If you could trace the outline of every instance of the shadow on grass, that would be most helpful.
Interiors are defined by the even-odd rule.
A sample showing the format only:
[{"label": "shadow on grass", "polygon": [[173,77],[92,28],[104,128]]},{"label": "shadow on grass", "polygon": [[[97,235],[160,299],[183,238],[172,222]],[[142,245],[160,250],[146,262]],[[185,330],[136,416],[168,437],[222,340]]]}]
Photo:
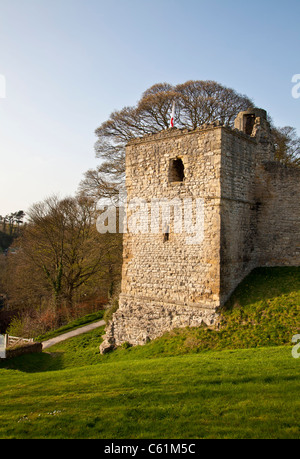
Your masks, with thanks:
[{"label": "shadow on grass", "polygon": [[62,352],[41,352],[43,353],[31,354],[15,357],[11,359],[0,360],[0,370],[2,369],[17,370],[26,373],[39,373],[49,371],[55,371],[60,370],[64,368],[62,360]]}]

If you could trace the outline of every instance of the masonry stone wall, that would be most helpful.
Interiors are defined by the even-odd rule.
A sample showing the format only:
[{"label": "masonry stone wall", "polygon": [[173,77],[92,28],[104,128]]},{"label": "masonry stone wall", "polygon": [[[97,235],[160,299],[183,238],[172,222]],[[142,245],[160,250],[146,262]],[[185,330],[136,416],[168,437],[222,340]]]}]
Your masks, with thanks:
[{"label": "masonry stone wall", "polygon": [[[174,214],[170,220],[168,240],[165,240],[166,229],[160,215],[160,225],[155,235],[150,230],[145,234],[124,234],[123,251],[122,292],[120,298],[120,307],[114,317],[113,323],[107,331],[107,338],[116,346],[127,340],[132,344],[142,344],[177,326],[198,326],[203,322],[210,326],[216,322],[215,310],[220,306],[220,198],[221,136],[220,128],[212,126],[206,129],[199,129],[193,132],[172,130],[131,142],[126,149],[126,186],[128,203],[136,197],[145,201],[148,205],[148,225],[151,220],[151,211],[154,199],[184,203],[184,199],[192,199],[193,204],[199,199],[203,200],[204,210],[204,239],[196,243],[187,243],[187,239],[194,236],[184,230],[180,233],[175,232]],[[170,178],[171,160],[182,159],[184,167],[184,181],[174,181]],[[128,224],[132,217],[128,210]],[[196,218],[195,209],[193,205],[193,217]]]},{"label": "masonry stone wall", "polygon": [[221,180],[221,195],[222,199],[221,212],[221,239],[220,243],[221,257],[220,261],[221,271],[221,303],[223,303],[238,284],[256,265],[257,260],[256,251],[256,239],[257,235],[255,193],[255,170],[257,150],[257,142],[252,138],[241,133],[222,129],[222,157]]},{"label": "masonry stone wall", "polygon": [[[187,198],[192,198],[194,202],[198,198],[203,198],[205,209],[205,238],[198,244],[187,244],[188,235],[184,230],[177,235],[174,231],[174,224],[170,218],[169,238],[167,243],[164,239],[165,229],[161,222],[156,235],[149,230],[146,234],[124,234],[124,250],[122,294],[146,297],[181,304],[193,303],[199,307],[210,305],[214,307],[218,306],[219,294],[219,237],[220,219],[219,204],[214,198],[220,194],[219,179],[220,175],[221,145],[220,130],[212,130],[202,134],[196,133],[181,135],[161,136],[134,143],[127,148],[126,171],[127,200],[137,197],[145,200],[148,205],[148,225],[151,220],[151,208],[153,211],[153,198],[161,199],[162,197],[169,202],[176,202],[177,198],[181,204]],[[179,157],[183,160],[185,177],[183,182],[169,182],[170,160]],[[129,210],[128,216],[129,222],[131,214]]]},{"label": "masonry stone wall", "polygon": [[[274,147],[264,111],[256,109],[252,112],[243,112],[238,116],[234,130],[217,124],[200,127],[193,131],[169,129],[160,133],[131,141],[126,148],[126,182],[128,207],[127,212],[128,232],[124,234],[122,284],[119,307],[107,329],[104,341],[100,348],[101,352],[105,352],[125,342],[135,345],[145,343],[176,327],[198,326],[204,323],[210,326],[218,326],[218,309],[247,274],[256,266],[300,264],[299,170],[287,168],[272,162]],[[204,227],[203,238],[189,243],[191,235],[185,226],[180,233],[176,224],[176,204],[188,199],[192,201],[202,200],[204,212]],[[175,205],[169,221],[163,221],[165,209],[162,205],[160,214],[153,212],[153,203],[163,199]],[[193,206],[193,223],[197,215]],[[176,164],[180,166],[178,170],[173,168]]]},{"label": "masonry stone wall", "polygon": [[259,171],[260,185],[259,183],[260,205],[258,215],[258,226],[260,253],[259,266],[299,266],[300,262],[300,169],[285,166],[276,162],[266,162],[261,165]]},{"label": "masonry stone wall", "polygon": [[8,348],[6,351],[6,358],[9,359],[23,355],[27,354],[36,353],[41,353],[42,351],[42,343],[36,342],[34,343],[29,343],[25,345],[14,348]]}]

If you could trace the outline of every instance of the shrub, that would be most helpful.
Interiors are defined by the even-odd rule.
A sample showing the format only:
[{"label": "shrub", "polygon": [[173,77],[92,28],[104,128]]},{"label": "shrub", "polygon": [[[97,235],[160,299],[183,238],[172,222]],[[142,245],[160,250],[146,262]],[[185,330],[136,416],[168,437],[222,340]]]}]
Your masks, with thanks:
[{"label": "shrub", "polygon": [[113,299],[110,305],[105,311],[103,318],[105,321],[107,325],[112,319],[113,314],[118,310],[119,306],[119,304],[118,299]]},{"label": "shrub", "polygon": [[23,330],[23,321],[21,317],[17,316],[12,319],[8,328],[7,329],[6,333],[11,336],[18,336],[16,337],[22,336]]}]

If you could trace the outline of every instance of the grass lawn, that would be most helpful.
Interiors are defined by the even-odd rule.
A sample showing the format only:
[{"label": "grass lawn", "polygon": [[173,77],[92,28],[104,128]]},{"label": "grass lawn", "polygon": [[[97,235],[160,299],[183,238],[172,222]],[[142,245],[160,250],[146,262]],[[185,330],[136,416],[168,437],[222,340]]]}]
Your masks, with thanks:
[{"label": "grass lawn", "polygon": [[[26,356],[27,361],[31,359],[31,373],[18,370],[18,362],[15,358],[15,369],[1,369],[1,386],[0,438],[135,438],[157,439],[230,438],[300,438],[299,414],[300,361],[293,358],[289,347],[212,351],[173,357],[112,361],[97,355],[97,364],[85,366],[73,366],[65,360],[66,369],[55,369],[63,365],[58,353],[68,353],[61,343],[51,354]],[[40,367],[39,359],[45,359],[44,368],[48,367],[47,371],[34,372],[34,362]],[[72,339],[74,346],[79,337]]]},{"label": "grass lawn", "polygon": [[237,290],[223,312],[223,328],[217,332],[205,328],[176,330],[142,347],[124,348],[103,356],[99,355],[99,346],[104,331],[104,327],[60,343],[41,354],[28,355],[0,362],[0,438],[92,438],[117,439],[272,438],[300,438],[300,359],[293,359],[291,352],[291,337],[299,332],[300,268],[276,268],[254,271]]}]

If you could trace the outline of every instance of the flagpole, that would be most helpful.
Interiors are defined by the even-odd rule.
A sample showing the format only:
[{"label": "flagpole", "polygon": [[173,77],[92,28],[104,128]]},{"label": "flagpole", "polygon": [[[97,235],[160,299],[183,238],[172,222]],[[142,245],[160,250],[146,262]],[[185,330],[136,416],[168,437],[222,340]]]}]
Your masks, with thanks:
[{"label": "flagpole", "polygon": [[175,110],[175,101],[173,101],[172,108],[171,118],[170,121],[170,126],[168,127],[173,128],[174,126]]}]

